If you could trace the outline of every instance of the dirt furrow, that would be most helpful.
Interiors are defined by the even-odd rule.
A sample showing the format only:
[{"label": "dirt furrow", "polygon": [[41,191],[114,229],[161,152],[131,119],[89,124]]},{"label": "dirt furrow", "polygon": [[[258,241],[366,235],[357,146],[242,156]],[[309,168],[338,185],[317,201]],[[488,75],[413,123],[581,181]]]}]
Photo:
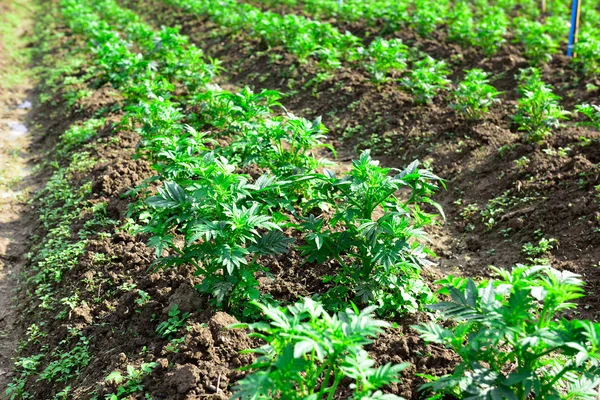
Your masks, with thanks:
[{"label": "dirt furrow", "polygon": [[16,324],[17,313],[14,307],[15,290],[22,266],[25,262],[25,255],[32,225],[32,215],[26,201],[29,194],[36,191],[38,185],[32,173],[35,167],[35,153],[31,150],[32,132],[29,127],[32,109],[31,99],[33,84],[28,74],[26,42],[31,24],[32,10],[28,3],[19,2],[0,5],[0,84],[0,390],[4,389],[12,374],[12,360],[18,343],[19,333]]}]

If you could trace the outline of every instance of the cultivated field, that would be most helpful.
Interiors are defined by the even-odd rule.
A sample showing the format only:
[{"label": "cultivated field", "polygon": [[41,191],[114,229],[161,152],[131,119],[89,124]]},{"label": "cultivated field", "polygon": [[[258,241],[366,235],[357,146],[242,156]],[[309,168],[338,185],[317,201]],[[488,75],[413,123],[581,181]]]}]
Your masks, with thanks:
[{"label": "cultivated field", "polygon": [[0,381],[7,399],[277,399],[288,400],[375,399],[600,399],[600,2],[584,2],[573,57],[567,56],[572,4],[564,0],[531,1],[338,0],[16,0],[0,2],[0,308]]}]

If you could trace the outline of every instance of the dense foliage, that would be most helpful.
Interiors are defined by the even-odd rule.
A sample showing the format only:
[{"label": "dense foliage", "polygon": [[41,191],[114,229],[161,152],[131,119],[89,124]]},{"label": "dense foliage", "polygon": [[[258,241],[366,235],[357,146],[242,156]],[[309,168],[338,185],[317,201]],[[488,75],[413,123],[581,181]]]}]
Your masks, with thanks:
[{"label": "dense foliage", "polygon": [[456,351],[463,360],[452,375],[439,378],[423,386],[423,389],[452,394],[460,398],[473,398],[490,399],[499,398],[524,400],[533,396],[537,399],[577,398],[593,400],[598,395],[597,388],[600,384],[600,324],[587,321],[564,319],[564,311],[576,307],[572,301],[582,296],[583,283],[576,274],[566,271],[560,271],[544,266],[529,267],[520,265],[510,270],[494,269],[500,279],[475,283],[469,278],[455,278],[451,276],[439,282],[445,286],[441,293],[451,296],[451,301],[434,304],[429,308],[441,311],[445,317],[455,320],[457,324],[449,328],[433,323],[415,327],[426,341],[442,344]]}]

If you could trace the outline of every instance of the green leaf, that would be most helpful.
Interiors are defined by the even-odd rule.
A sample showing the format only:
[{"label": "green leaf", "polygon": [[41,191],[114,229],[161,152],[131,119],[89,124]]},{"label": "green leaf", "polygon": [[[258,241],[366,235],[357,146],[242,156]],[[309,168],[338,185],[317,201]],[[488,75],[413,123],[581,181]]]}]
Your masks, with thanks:
[{"label": "green leaf", "polygon": [[312,352],[315,347],[316,343],[312,340],[308,340],[304,340],[299,342],[295,344],[294,349],[294,358],[301,358],[307,353]]}]

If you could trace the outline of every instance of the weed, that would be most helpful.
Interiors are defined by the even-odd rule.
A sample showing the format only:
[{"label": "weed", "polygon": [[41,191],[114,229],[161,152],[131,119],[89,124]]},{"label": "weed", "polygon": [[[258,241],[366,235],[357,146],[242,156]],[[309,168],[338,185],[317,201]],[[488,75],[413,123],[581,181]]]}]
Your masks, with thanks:
[{"label": "weed", "polygon": [[177,305],[173,305],[169,312],[169,318],[165,321],[161,322],[158,326],[156,330],[157,334],[164,338],[169,338],[176,334],[181,329],[185,326],[187,319],[190,314],[189,312],[183,313],[179,310]]}]

